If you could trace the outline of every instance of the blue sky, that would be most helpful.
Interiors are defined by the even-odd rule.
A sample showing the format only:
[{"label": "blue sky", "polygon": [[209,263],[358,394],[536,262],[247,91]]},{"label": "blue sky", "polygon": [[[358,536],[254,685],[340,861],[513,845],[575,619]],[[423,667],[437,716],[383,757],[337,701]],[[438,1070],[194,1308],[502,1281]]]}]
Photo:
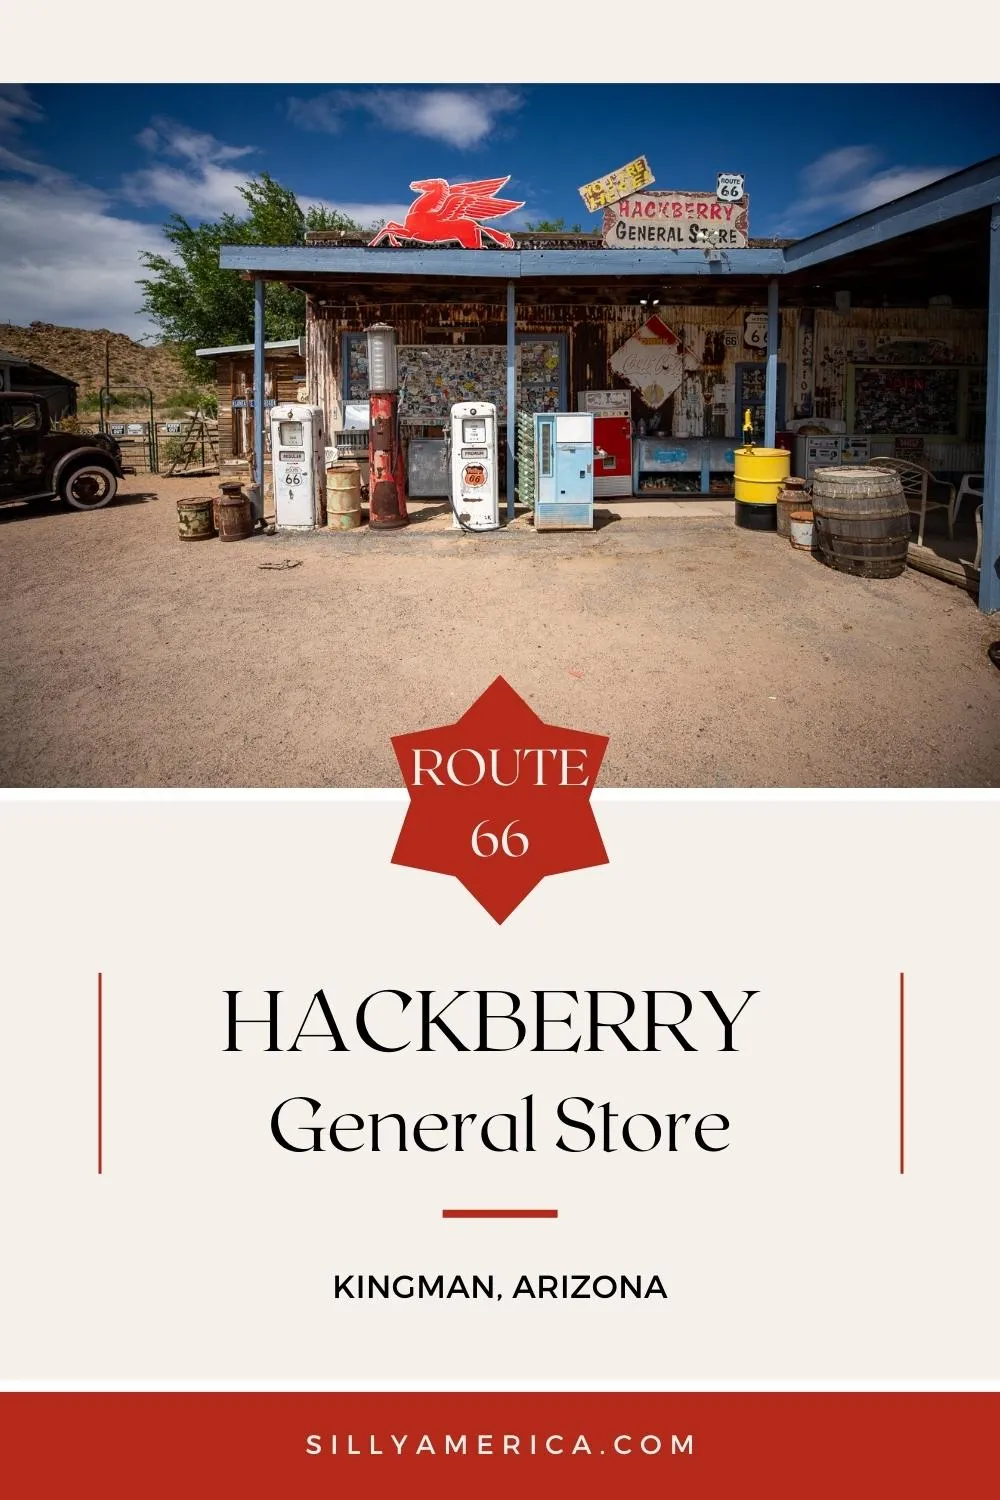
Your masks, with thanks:
[{"label": "blue sky", "polygon": [[525,210],[502,223],[512,227],[539,216],[598,226],[578,197],[577,186],[644,153],[661,188],[712,190],[719,170],[743,171],[750,196],[750,234],[803,236],[1000,151],[1000,87],[988,85],[418,85],[414,86],[179,85],[0,85],[0,321],[27,323],[35,319],[149,334],[135,283],[140,250],[161,248],[160,225],[174,211],[194,221],[242,207],[235,186],[256,172],[267,171],[307,202],[322,201],[363,219],[401,216],[411,198],[407,184],[417,177],[471,178],[511,175],[505,194],[525,201]]}]

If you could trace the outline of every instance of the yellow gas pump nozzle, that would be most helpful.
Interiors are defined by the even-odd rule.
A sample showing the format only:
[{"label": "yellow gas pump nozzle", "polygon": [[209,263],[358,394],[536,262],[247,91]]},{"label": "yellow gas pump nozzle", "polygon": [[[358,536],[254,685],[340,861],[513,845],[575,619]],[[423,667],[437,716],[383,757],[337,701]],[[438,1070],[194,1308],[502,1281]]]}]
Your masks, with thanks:
[{"label": "yellow gas pump nozzle", "polygon": [[753,447],[753,424],[751,411],[748,407],[744,412],[743,427],[744,447]]}]

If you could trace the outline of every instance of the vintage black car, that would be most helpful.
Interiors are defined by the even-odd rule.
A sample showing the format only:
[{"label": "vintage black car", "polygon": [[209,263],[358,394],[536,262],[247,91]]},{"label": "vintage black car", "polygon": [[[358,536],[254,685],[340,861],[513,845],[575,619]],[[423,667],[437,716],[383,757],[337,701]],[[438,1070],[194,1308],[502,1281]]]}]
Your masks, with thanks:
[{"label": "vintage black car", "polygon": [[76,510],[95,510],[105,506],[115,497],[119,481],[124,475],[119,444],[107,434],[83,434],[53,430],[48,406],[44,396],[26,392],[0,393],[0,500],[61,500]]}]

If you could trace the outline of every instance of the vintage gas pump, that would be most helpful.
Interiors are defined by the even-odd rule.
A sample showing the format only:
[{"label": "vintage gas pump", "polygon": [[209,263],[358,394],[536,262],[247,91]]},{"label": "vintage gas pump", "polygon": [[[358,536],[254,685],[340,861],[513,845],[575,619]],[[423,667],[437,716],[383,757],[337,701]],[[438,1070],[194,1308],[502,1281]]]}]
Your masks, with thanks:
[{"label": "vintage gas pump", "polygon": [[380,323],[367,329],[370,416],[369,433],[369,525],[377,529],[399,528],[408,524],[405,494],[405,478],[398,415],[398,382],[395,332],[389,325]]},{"label": "vintage gas pump", "polygon": [[450,497],[453,513],[453,529],[485,531],[499,528],[497,421],[496,405],[478,401],[455,404],[451,409],[449,440]]},{"label": "vintage gas pump", "polygon": [[295,403],[272,407],[270,414],[270,441],[276,524],[279,529],[310,529],[326,524],[326,484],[324,416],[321,408]]}]

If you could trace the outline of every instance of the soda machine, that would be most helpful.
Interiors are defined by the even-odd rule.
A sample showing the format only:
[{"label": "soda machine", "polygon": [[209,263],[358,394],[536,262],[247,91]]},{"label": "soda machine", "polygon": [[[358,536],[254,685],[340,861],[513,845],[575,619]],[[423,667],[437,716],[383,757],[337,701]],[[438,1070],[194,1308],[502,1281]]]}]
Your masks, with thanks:
[{"label": "soda machine", "polygon": [[535,413],[535,529],[592,529],[594,488],[594,418],[592,413],[546,413]]},{"label": "soda machine", "polygon": [[581,412],[591,412],[594,422],[594,497],[633,497],[632,460],[631,392],[625,389],[578,392],[578,407]]}]

